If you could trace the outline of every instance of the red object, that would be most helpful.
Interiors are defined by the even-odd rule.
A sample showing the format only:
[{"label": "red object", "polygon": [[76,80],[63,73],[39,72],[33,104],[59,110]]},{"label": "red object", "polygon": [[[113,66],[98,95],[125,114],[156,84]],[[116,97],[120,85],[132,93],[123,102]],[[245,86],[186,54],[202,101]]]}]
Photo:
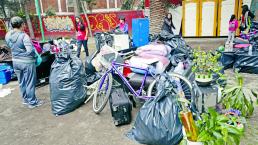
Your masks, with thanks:
[{"label": "red object", "polygon": [[150,0],[145,0],[145,4],[144,2],[145,8],[149,8],[150,6]]},{"label": "red object", "polygon": [[34,40],[32,40],[33,45],[38,53],[39,54],[43,53],[42,52],[42,49],[39,42]]},{"label": "red object", "polygon": [[182,5],[182,0],[169,0],[169,2],[175,5]]},{"label": "red object", "polygon": [[77,40],[83,40],[87,40],[87,38],[85,39],[86,35],[86,31],[87,27],[86,28],[86,23],[84,24],[85,28],[85,30],[81,30],[80,28],[82,24],[80,24],[82,23],[78,24],[77,29],[78,30],[77,33]]},{"label": "red object", "polygon": [[[124,66],[123,69],[123,73],[124,77],[128,77],[129,74],[133,72],[131,71],[130,67]],[[125,64],[127,64],[126,62]]]}]

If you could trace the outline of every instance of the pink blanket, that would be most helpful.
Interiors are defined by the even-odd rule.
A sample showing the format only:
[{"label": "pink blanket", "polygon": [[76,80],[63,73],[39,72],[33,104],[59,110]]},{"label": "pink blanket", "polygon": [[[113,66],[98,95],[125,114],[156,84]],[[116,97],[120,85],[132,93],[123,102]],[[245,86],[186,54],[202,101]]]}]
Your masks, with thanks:
[{"label": "pink blanket", "polygon": [[171,52],[171,48],[170,47],[163,44],[148,44],[150,45],[146,45],[138,48],[135,53],[138,55],[141,53],[143,53],[155,55],[166,56]]}]

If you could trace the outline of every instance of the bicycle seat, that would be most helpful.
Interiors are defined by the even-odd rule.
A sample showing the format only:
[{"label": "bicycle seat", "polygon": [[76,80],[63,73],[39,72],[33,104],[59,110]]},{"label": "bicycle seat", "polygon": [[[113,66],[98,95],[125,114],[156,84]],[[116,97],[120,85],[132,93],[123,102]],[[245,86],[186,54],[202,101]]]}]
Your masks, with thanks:
[{"label": "bicycle seat", "polygon": [[[138,89],[141,87],[142,82],[144,78],[144,75],[135,73],[130,73],[132,74],[128,75],[128,78],[129,82],[133,88]],[[144,84],[144,89],[147,89],[150,84],[155,80],[152,76],[147,76]]]}]

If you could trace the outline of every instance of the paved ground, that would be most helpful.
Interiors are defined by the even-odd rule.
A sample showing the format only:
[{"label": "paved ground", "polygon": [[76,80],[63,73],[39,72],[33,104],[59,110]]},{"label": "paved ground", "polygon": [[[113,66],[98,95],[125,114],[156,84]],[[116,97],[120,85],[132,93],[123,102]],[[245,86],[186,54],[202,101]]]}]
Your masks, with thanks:
[{"label": "paved ground", "polygon": [[[51,107],[49,95],[49,85],[37,89],[37,95],[46,102],[44,105],[35,109],[28,109],[21,104],[17,82],[12,82],[3,87],[8,88],[13,88],[15,89],[12,94],[4,98],[0,98],[0,144],[3,145],[136,145],[138,144],[126,138],[125,133],[131,128],[132,124],[119,127],[115,127],[112,121],[111,115],[108,105],[105,109],[100,115],[96,115],[92,110],[92,101],[82,106],[73,112],[63,116],[55,117],[51,112]],[[258,126],[257,122],[258,118],[258,108],[256,105],[254,116],[248,120],[249,125],[246,129],[246,135],[242,140],[242,145],[258,145]],[[187,41],[191,46],[195,47],[200,45],[203,48],[215,48],[224,43],[224,39],[187,39]],[[257,87],[258,78],[257,75],[244,74],[245,81],[247,86],[252,88]],[[133,109],[133,118],[135,118],[138,109]],[[90,40],[89,45],[93,50],[94,45]],[[230,70],[226,72],[232,78],[232,73]]]}]

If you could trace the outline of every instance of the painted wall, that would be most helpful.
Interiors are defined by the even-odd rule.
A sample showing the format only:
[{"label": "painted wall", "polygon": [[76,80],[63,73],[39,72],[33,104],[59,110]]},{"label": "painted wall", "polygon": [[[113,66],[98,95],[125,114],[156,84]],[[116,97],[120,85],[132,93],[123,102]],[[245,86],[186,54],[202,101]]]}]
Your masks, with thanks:
[{"label": "painted wall", "polygon": [[[132,19],[137,18],[143,18],[143,11],[139,10],[140,11],[119,11],[115,12],[97,13],[93,13],[88,15],[89,20],[90,22],[90,26],[92,30],[93,33],[103,31],[109,31],[113,29],[118,25],[120,16],[124,16],[126,19],[126,23],[128,23],[129,27],[129,33],[131,32],[132,24]],[[46,38],[67,37],[75,37],[75,19],[74,15],[66,15],[64,16],[60,16],[42,17],[43,25],[45,36]],[[33,27],[35,35],[38,39],[41,35],[38,21],[37,17],[33,17],[35,18],[32,18]],[[7,31],[7,28],[4,20],[0,19],[0,38],[3,39]],[[81,13],[81,16],[86,23],[85,15]],[[28,33],[28,27],[24,30]]]},{"label": "painted wall", "polygon": [[227,36],[228,34],[228,22],[232,14],[235,14],[239,19],[241,14],[242,9],[241,8],[242,4],[247,4],[250,8],[251,0],[186,0],[184,1],[183,2],[183,22],[182,26],[183,30],[183,35],[186,36],[220,36]]},{"label": "painted wall", "polygon": [[174,25],[176,29],[172,31],[175,32],[173,33],[178,35],[180,32],[182,20],[182,6],[178,6],[178,7],[174,9],[170,8],[169,11],[172,15],[173,19],[172,20]]}]

